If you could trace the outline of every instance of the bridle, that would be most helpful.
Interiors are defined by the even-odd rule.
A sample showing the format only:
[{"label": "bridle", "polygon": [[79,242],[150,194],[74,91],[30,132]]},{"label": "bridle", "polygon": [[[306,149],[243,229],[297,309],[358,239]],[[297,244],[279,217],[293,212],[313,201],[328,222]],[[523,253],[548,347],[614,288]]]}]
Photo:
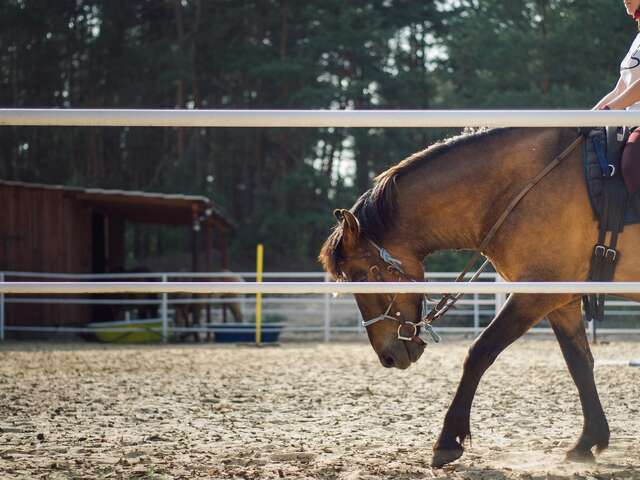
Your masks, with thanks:
[{"label": "bridle", "polygon": [[[422,295],[421,301],[420,320],[416,322],[397,318],[398,313],[394,316],[390,314],[397,298],[398,294],[393,295],[385,312],[368,320],[362,320],[361,324],[365,328],[382,320],[392,320],[398,322],[397,335],[398,340],[424,344],[428,343],[420,335],[420,327],[427,331],[434,342],[439,343],[441,339],[432,326],[433,322],[441,317],[461,298],[462,294],[460,293],[454,295],[445,293],[439,301],[428,311],[429,305],[434,303],[426,294]],[[387,267],[387,271],[397,274],[400,281],[403,277],[412,282],[418,282],[402,269],[402,262],[391,255],[389,251],[369,239],[369,243],[377,250],[380,259]],[[489,260],[485,260],[483,264],[476,272],[469,281],[475,281],[489,264]],[[456,283],[462,280],[468,272],[467,267],[457,278]],[[477,255],[469,267],[473,266],[478,258]]]},{"label": "bridle", "polygon": [[[429,312],[425,313],[431,301],[425,293],[422,297],[420,318],[418,322],[398,319],[399,311],[396,316],[390,315],[398,294],[394,295],[384,313],[367,320],[362,320],[361,324],[365,328],[383,320],[391,320],[399,323],[397,331],[397,340],[406,341],[426,345],[426,341],[419,336],[421,326],[427,331],[435,343],[440,342],[440,337],[432,327],[432,323],[443,316],[462,297],[462,293],[453,294],[445,293]],[[462,282],[466,276],[480,258],[484,256],[484,252],[508,216],[531,189],[551,171],[557,166],[576,148],[583,138],[581,133],[566,149],[544,168],[516,195],[498,218],[483,240],[473,256],[467,263],[462,272],[456,277],[455,282]],[[413,282],[418,282],[403,270],[401,261],[391,255],[388,250],[371,240],[367,239],[372,246],[377,250],[379,258],[387,267],[387,271],[398,274],[399,280],[403,278]],[[489,264],[490,260],[486,259],[478,270],[473,274],[468,283],[476,281]],[[366,257],[371,257],[367,253]]]}]

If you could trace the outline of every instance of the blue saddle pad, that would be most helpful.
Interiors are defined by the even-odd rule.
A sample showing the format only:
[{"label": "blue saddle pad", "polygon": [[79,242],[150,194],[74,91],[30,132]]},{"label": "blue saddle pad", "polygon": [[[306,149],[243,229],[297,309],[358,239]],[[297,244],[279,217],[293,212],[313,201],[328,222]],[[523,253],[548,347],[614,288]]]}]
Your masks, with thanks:
[{"label": "blue saddle pad", "polygon": [[[603,168],[607,168],[603,164],[602,153],[598,159],[598,145],[606,145],[605,133],[603,129],[593,129],[586,137],[584,144],[583,159],[585,177],[590,201],[593,212],[596,218],[600,219],[603,193],[604,175],[608,175],[609,172],[603,172]],[[625,225],[636,224],[640,223],[640,214],[634,206],[634,202],[628,202],[625,213]],[[616,172],[617,176],[622,173]]]}]

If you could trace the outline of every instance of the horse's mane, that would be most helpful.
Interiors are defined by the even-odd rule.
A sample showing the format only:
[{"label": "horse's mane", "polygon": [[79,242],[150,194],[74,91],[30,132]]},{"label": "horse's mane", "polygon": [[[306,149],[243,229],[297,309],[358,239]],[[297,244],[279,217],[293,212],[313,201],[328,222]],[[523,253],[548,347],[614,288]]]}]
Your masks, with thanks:
[{"label": "horse's mane", "polygon": [[[506,128],[498,129],[485,129],[477,131],[466,131],[459,135],[446,139],[435,144],[406,158],[377,176],[374,180],[374,187],[363,193],[350,210],[359,221],[360,232],[375,241],[380,242],[383,234],[394,226],[395,215],[397,208],[397,191],[396,182],[399,177],[416,169],[453,149],[501,134],[512,129]],[[318,257],[325,270],[335,278],[340,276],[338,265],[340,259],[340,246],[343,234],[342,227],[339,222],[334,228],[324,244]]]}]

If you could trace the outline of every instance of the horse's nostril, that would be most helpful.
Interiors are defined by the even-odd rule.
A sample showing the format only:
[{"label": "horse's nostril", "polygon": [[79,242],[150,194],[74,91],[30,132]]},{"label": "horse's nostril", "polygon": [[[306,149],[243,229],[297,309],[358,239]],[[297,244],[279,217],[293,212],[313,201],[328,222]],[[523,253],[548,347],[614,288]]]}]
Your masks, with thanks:
[{"label": "horse's nostril", "polygon": [[394,358],[390,355],[383,355],[382,358],[382,362],[384,367],[389,368],[393,367],[395,363],[395,362]]}]

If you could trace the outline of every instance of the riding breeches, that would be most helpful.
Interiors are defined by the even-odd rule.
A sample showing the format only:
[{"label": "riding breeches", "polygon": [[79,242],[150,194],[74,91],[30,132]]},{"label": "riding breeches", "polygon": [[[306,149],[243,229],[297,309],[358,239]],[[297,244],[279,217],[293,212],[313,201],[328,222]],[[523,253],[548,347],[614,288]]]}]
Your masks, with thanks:
[{"label": "riding breeches", "polygon": [[632,132],[624,148],[621,160],[622,175],[629,194],[634,194],[640,187],[640,129],[637,129]]}]

